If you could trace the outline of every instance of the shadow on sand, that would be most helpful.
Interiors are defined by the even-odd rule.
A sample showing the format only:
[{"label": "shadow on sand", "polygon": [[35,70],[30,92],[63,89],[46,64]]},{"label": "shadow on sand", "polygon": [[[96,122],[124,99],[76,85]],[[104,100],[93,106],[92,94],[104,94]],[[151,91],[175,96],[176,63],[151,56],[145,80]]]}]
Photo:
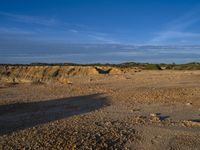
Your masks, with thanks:
[{"label": "shadow on sand", "polygon": [[65,118],[75,115],[77,115],[85,113],[96,110],[109,105],[109,102],[106,97],[101,95],[102,94],[94,94],[92,95],[81,96],[73,97],[44,101],[35,102],[27,103],[18,103],[6,105],[1,105],[0,108],[0,135],[5,134],[11,133],[17,130],[23,129],[37,125],[47,123],[51,121],[53,121]]}]

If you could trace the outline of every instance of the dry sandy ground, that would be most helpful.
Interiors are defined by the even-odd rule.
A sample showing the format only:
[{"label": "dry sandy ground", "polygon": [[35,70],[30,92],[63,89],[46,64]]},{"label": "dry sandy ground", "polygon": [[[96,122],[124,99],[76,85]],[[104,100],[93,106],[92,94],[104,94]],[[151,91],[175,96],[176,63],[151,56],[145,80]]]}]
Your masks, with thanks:
[{"label": "dry sandy ground", "polygon": [[148,150],[158,150],[162,149],[173,150],[187,150],[189,149],[200,150],[200,71],[143,71],[131,74],[127,73],[120,75],[96,75],[84,77],[76,76],[70,78],[71,84],[1,84],[0,89],[0,149],[97,149],[125,149]]}]

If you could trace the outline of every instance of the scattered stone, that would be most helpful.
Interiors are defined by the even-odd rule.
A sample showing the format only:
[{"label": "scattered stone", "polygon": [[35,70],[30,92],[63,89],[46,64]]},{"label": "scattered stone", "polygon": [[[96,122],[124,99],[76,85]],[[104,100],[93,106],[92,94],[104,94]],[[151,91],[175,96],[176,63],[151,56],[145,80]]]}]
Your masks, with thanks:
[{"label": "scattered stone", "polygon": [[190,121],[184,120],[182,123],[183,126],[190,127],[200,127],[200,122]]},{"label": "scattered stone", "polygon": [[187,105],[185,106],[191,106],[193,104],[189,102],[185,104]]},{"label": "scattered stone", "polygon": [[154,113],[152,113],[151,112],[150,117],[156,117],[158,116]]},{"label": "scattered stone", "polygon": [[69,81],[66,83],[72,85],[74,83],[70,81]]}]

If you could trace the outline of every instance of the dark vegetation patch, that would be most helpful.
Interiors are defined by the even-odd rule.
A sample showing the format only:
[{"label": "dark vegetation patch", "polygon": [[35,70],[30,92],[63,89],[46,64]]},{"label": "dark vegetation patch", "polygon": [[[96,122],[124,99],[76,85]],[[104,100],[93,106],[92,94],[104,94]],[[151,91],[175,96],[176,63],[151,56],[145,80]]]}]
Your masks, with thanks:
[{"label": "dark vegetation patch", "polygon": [[129,62],[125,62],[127,63],[115,64],[108,64],[110,63],[102,64],[98,63],[92,64],[85,64],[67,63],[56,63],[52,64],[48,63],[40,63],[22,64],[0,64],[0,66],[6,66],[4,67],[11,66],[45,66],[89,66],[100,67],[105,66],[110,67],[127,68],[138,67],[136,68],[147,70],[161,70],[165,69],[172,70],[200,70],[200,63],[198,62],[193,62],[185,64],[176,64],[174,63],[170,64],[166,64],[160,63],[162,64],[143,63]]}]

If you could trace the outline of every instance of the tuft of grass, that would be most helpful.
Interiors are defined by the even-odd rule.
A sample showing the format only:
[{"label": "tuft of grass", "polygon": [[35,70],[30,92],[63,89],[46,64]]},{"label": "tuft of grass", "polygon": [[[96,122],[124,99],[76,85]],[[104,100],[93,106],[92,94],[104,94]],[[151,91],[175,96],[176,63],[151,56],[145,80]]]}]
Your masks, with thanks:
[{"label": "tuft of grass", "polygon": [[161,70],[161,68],[159,64],[148,64],[143,67],[147,70]]}]

